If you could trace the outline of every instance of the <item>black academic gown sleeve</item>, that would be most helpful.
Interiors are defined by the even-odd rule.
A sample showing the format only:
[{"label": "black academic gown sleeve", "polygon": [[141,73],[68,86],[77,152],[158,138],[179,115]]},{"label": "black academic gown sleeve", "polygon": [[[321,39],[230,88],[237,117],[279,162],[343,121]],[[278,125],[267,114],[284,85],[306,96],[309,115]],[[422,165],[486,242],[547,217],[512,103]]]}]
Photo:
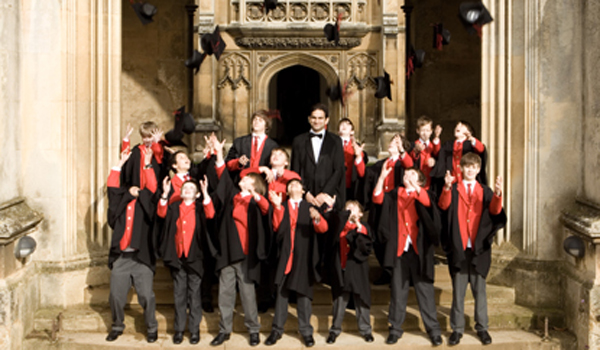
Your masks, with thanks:
[{"label": "black academic gown sleeve", "polygon": [[238,231],[233,218],[233,198],[239,191],[227,173],[225,168],[215,192],[211,197],[217,208],[219,208],[218,216],[220,220],[217,236],[218,244],[215,244],[215,248],[216,270],[218,271],[225,267],[246,259],[246,276],[252,281],[256,283],[261,283],[261,268],[260,261],[267,259],[268,239],[268,215],[263,216],[256,202],[252,198],[248,207],[248,255],[244,254],[239,237]]},{"label": "black academic gown sleeve", "polygon": [[[136,249],[135,259],[140,262],[148,266],[154,271],[155,267],[155,243],[151,229],[155,217],[156,209],[154,197],[154,193],[147,189],[139,190],[139,195],[135,204],[135,210],[132,236],[130,244],[131,248]],[[120,243],[126,227],[127,215],[127,207],[132,200],[136,199],[129,193],[129,187],[122,187],[116,188],[108,187],[109,206],[107,215],[109,225],[113,230],[109,254],[109,269],[112,265],[121,254]]]},{"label": "black academic gown sleeve", "polygon": [[[506,225],[507,219],[504,209],[497,215],[492,215],[489,211],[489,206],[493,197],[493,192],[489,187],[482,185],[484,190],[483,207],[479,226],[473,249],[474,256],[472,262],[475,268],[476,272],[485,278],[489,272],[491,264],[491,249],[494,237],[497,231]],[[452,194],[451,205],[446,211],[441,211],[445,221],[442,233],[442,243],[447,254],[449,268],[452,275],[460,270],[460,263],[466,259],[464,253],[458,218],[458,200],[459,196],[456,183],[451,188]]]},{"label": "black academic gown sleeve", "polygon": [[[215,250],[207,235],[206,228],[206,220],[201,200],[196,200],[196,224],[191,244],[186,263],[192,270],[202,277],[204,272],[203,265],[203,259],[204,251],[215,252]],[[166,266],[176,269],[180,269],[182,265],[181,261],[177,255],[175,238],[177,233],[177,221],[180,215],[180,207],[181,201],[176,201],[169,206],[164,227],[164,239],[160,247],[161,255]]]},{"label": "black academic gown sleeve", "polygon": [[[433,283],[434,275],[434,256],[435,248],[439,243],[439,233],[441,229],[441,219],[439,211],[436,205],[435,196],[432,192],[427,191],[431,203],[431,207],[426,207],[416,200],[415,205],[418,216],[417,226],[419,231],[416,244],[418,252],[421,276]],[[392,270],[397,259],[398,239],[398,189],[394,189],[385,195],[381,210],[381,215],[380,219],[382,223],[378,229],[378,239],[385,244],[384,263],[384,268]]]},{"label": "black academic gown sleeve", "polygon": [[[120,181],[121,185],[125,187],[140,186],[140,170],[141,152],[138,144],[132,148],[130,157],[122,167]],[[168,176],[168,167],[163,165],[168,164],[168,156],[165,151],[163,154],[162,164],[159,164],[153,155],[151,163],[158,183],[160,185],[165,176]],[[157,196],[154,197],[155,201],[157,201]],[[160,195],[159,190],[156,195]]]},{"label": "black academic gown sleeve", "polygon": [[284,208],[284,216],[282,221],[276,234],[276,238],[278,247],[278,262],[275,275],[275,284],[280,285],[284,282],[284,288],[291,290],[308,297],[312,300],[313,296],[313,287],[314,283],[319,281],[321,277],[317,269],[319,258],[318,250],[316,244],[315,233],[309,210],[311,205],[305,201],[301,201],[298,210],[298,217],[296,226],[292,267],[290,273],[286,276],[285,271],[291,248],[291,231],[289,214],[287,202],[282,204]]},{"label": "black academic gown sleeve", "polygon": [[325,283],[331,286],[333,299],[337,298],[344,292],[351,292],[358,295],[365,304],[371,306],[371,294],[369,278],[369,269],[368,258],[371,253],[373,247],[373,243],[368,224],[363,223],[368,232],[367,236],[355,230],[349,231],[346,237],[347,242],[350,247],[346,263],[346,267],[343,271],[341,265],[340,240],[340,234],[343,230],[350,213],[348,210],[342,212],[332,212],[328,220],[331,226],[327,234],[329,243],[327,251],[325,267],[323,273],[324,284]]}]

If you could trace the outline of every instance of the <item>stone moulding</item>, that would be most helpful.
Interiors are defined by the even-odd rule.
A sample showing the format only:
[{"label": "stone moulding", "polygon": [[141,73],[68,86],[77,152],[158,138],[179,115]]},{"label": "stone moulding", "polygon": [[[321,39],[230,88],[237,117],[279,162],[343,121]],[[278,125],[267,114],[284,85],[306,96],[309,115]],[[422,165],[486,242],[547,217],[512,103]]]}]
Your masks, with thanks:
[{"label": "stone moulding", "polygon": [[289,37],[247,37],[243,38],[237,38],[235,41],[238,46],[251,49],[334,49],[347,50],[358,46],[362,43],[360,38],[340,38],[339,45],[335,45],[335,43],[327,41],[325,38],[311,38]]},{"label": "stone moulding", "polygon": [[0,204],[0,245],[6,245],[16,240],[26,234],[43,220],[43,215],[30,208],[25,202],[25,198],[21,197],[17,197],[7,202]]},{"label": "stone moulding", "polygon": [[594,203],[592,203],[582,198],[577,198],[574,205],[562,211],[560,219],[563,225],[586,239],[591,241],[595,244],[600,243],[600,207]]}]

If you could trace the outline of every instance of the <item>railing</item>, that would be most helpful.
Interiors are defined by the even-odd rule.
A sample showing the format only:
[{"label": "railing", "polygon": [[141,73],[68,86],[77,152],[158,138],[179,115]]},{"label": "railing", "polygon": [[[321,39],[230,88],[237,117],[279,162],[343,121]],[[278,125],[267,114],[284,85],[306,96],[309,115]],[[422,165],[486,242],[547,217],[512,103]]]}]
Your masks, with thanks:
[{"label": "railing", "polygon": [[264,0],[232,0],[231,4],[233,11],[233,21],[243,24],[262,23],[284,24],[291,23],[317,23],[334,22],[341,11],[343,22],[356,23],[364,23],[367,19],[366,8],[367,0],[279,0],[277,7],[266,15],[263,6]]}]

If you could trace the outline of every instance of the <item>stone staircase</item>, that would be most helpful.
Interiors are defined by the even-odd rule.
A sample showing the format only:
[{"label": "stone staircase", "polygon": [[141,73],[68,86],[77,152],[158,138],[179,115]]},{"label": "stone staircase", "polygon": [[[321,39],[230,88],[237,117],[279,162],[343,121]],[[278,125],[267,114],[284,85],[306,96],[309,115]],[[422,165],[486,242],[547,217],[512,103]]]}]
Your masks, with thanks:
[{"label": "stone staircase", "polygon": [[[112,344],[104,340],[112,322],[108,303],[109,285],[89,286],[83,290],[86,304],[64,310],[53,308],[38,310],[35,321],[35,328],[26,341],[26,349],[35,350],[48,348],[57,349],[125,349],[166,348],[181,349],[198,347],[188,344],[187,333],[183,344],[175,345],[171,341],[174,314],[171,276],[166,268],[158,266],[154,286],[157,303],[156,315],[159,326],[159,340],[154,344],[146,343],[142,310],[133,291],[129,294],[130,304],[126,311],[125,334]],[[564,332],[552,332],[552,341],[544,342],[533,331],[542,329],[543,321],[547,316],[551,326],[564,327],[562,310],[531,309],[515,305],[514,289],[487,285],[490,332],[493,338],[493,344],[484,347],[488,349],[576,349],[576,344],[574,336]],[[378,349],[385,346],[388,326],[387,319],[389,296],[389,286],[372,286],[371,322],[375,339],[375,343],[367,344],[358,335],[354,310],[347,310],[343,325],[343,332],[334,345],[324,343],[332,320],[331,294],[328,286],[318,285],[315,289],[311,322],[315,330],[316,348],[339,349]],[[414,349],[429,349],[431,345],[424,329],[414,293],[411,288],[408,304],[406,320],[403,327],[406,332],[397,345]],[[436,270],[435,295],[437,306],[438,318],[445,336],[450,333],[449,316],[452,294],[451,282],[446,265],[437,265]],[[285,328],[285,336],[272,349],[300,349],[305,346],[297,332],[298,328],[295,305],[290,305],[288,321]],[[249,348],[247,331],[243,323],[243,310],[238,301],[235,312],[232,339],[224,343],[220,348],[228,349]],[[219,314],[217,309],[214,313],[204,313],[200,327],[201,337],[200,346],[207,346],[218,331]],[[466,333],[457,349],[478,349],[483,347],[472,330]],[[271,329],[273,309],[258,316],[262,327],[261,341],[265,340]],[[466,326],[468,330],[473,328],[474,301],[469,290],[465,302]],[[49,340],[58,313],[62,314],[61,326],[54,343]],[[447,348],[446,343],[437,349]],[[257,347],[267,347],[262,343]]]}]

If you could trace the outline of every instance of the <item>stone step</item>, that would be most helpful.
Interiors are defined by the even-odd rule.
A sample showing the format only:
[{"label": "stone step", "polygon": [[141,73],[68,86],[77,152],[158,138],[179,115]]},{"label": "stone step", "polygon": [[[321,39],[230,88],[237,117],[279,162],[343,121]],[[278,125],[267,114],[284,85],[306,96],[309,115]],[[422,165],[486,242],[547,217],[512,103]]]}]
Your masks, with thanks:
[{"label": "stone step", "polygon": [[[47,336],[31,337],[24,344],[23,350],[37,350],[41,349],[58,350],[101,350],[124,349],[176,349],[180,350],[204,348],[223,349],[250,349],[247,335],[233,333],[230,340],[217,347],[210,347],[209,343],[216,334],[201,333],[200,343],[196,345],[190,345],[187,333],[183,343],[176,345],[172,342],[171,335],[160,334],[157,342],[149,345],[145,340],[144,334],[125,334],[113,342],[106,342],[104,333],[80,333],[60,332],[57,342],[51,343]],[[576,342],[574,337],[567,333],[554,332],[550,341],[542,341],[539,336],[532,333],[520,330],[499,330],[490,332],[494,342],[484,347],[474,333],[468,331],[461,340],[460,345],[451,348],[471,350],[479,349],[492,350],[572,350],[576,349]],[[334,344],[325,344],[327,333],[321,332],[314,335],[316,345],[310,349],[337,350],[348,350],[379,349],[389,346],[384,343],[388,332],[373,334],[375,341],[371,343],[366,343],[355,333],[342,333]],[[406,332],[396,345],[406,349],[427,350],[432,348],[428,338],[423,333],[415,332]],[[269,333],[261,333],[261,343],[256,348],[282,349],[297,350],[306,349],[298,334],[284,334],[275,346],[267,347],[263,343]],[[435,349],[451,349],[447,345],[447,334],[443,334],[444,344]]]},{"label": "stone step", "polygon": [[[34,328],[38,332],[49,332],[52,328],[52,324],[58,314],[62,312],[62,325],[61,329],[67,332],[94,332],[107,333],[110,328],[112,320],[109,307],[96,307],[82,306],[66,310],[54,309],[45,309],[37,311]],[[542,324],[543,317],[548,317],[552,326],[562,326],[563,316],[560,310],[534,310],[510,304],[490,305],[488,311],[490,329],[529,329]],[[138,305],[133,305],[125,310],[125,332],[130,334],[143,332],[145,327],[143,320],[143,309]],[[327,332],[332,322],[331,311],[331,306],[318,305],[313,307],[313,313],[311,319],[311,324],[317,332]],[[387,316],[388,312],[388,307],[384,305],[376,305],[371,308],[371,324],[374,330],[380,332],[388,330]],[[172,306],[158,306],[156,314],[160,333],[172,332],[174,313]],[[425,330],[417,307],[409,306],[403,328],[407,331]],[[211,332],[218,332],[219,316],[218,312],[204,313],[200,328],[202,333]],[[239,305],[234,312],[233,330],[237,333],[245,333],[246,329],[244,325],[243,310]],[[297,313],[295,305],[290,305],[288,318],[285,328],[286,332],[296,332],[298,328]],[[357,331],[357,326],[354,310],[347,310],[342,327],[344,331],[353,332]],[[442,306],[437,309],[439,322],[443,330],[449,330],[449,316],[450,308]],[[273,310],[258,315],[262,330],[267,332],[271,329],[273,317]],[[467,329],[474,327],[474,305],[465,305],[466,325]]]},{"label": "stone step", "polygon": [[[447,267],[443,265],[439,265],[436,269],[436,279],[434,284],[435,294],[435,300],[438,305],[450,305],[452,300],[452,286]],[[173,287],[170,275],[164,273],[165,268],[157,269],[157,276],[154,283],[154,290],[157,304],[162,305],[173,305]],[[103,285],[89,286],[84,289],[84,304],[102,306],[108,306],[110,288],[108,284]],[[487,289],[488,303],[492,304],[503,303],[513,304],[515,299],[514,289],[500,286],[488,285]],[[388,285],[381,286],[371,285],[371,298],[373,305],[388,305],[390,296],[390,290]],[[329,287],[318,283],[314,288],[314,292],[313,305],[332,305],[331,292]],[[128,296],[129,303],[133,305],[138,304],[137,295],[132,287]],[[408,305],[417,305],[417,300],[413,288],[411,288],[409,294]],[[469,304],[474,302],[469,288],[464,302]],[[214,286],[213,291],[215,303],[218,292],[218,286]],[[166,279],[163,277],[167,275]]]}]

